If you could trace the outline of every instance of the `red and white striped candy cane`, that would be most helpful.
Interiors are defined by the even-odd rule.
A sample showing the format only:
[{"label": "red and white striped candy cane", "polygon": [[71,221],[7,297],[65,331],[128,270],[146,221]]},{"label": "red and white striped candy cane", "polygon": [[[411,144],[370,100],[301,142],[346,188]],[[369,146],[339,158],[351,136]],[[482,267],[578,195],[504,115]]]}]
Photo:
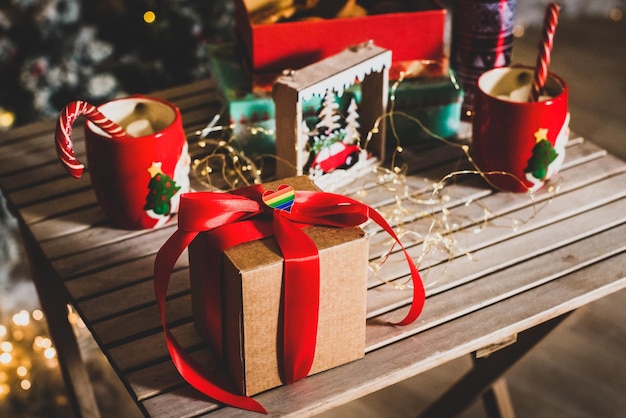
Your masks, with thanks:
[{"label": "red and white striped candy cane", "polygon": [[529,98],[529,101],[534,102],[538,101],[540,93],[544,86],[548,75],[548,67],[549,67],[554,35],[558,21],[558,17],[560,9],[559,5],[555,3],[551,3],[546,8],[543,28],[542,39],[539,44],[539,48],[537,60],[535,68],[534,77]]},{"label": "red and white striped candy cane", "polygon": [[60,112],[56,127],[55,136],[55,142],[57,154],[67,171],[75,178],[80,178],[84,169],[84,165],[78,161],[75,156],[71,139],[72,125],[79,116],[83,115],[95,125],[114,138],[123,138],[127,136],[123,128],[103,115],[96,107],[86,102],[78,100],[69,104]]}]

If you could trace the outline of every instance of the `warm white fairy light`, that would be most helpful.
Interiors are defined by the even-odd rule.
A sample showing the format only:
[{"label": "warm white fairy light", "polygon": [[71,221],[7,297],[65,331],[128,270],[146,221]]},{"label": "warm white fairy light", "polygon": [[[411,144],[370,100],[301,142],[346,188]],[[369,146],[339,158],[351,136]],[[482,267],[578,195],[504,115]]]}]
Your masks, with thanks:
[{"label": "warm white fairy light", "polygon": [[20,381],[20,387],[24,390],[26,391],[30,389],[32,385],[29,379],[24,379]]},{"label": "warm white fairy light", "polygon": [[0,109],[0,131],[8,130],[8,129],[12,127],[15,122],[15,113],[10,111],[5,110],[1,108]]},{"label": "warm white fairy light", "polygon": [[67,396],[63,395],[57,395],[55,398],[55,403],[58,405],[67,405],[69,402]]},{"label": "warm white fairy light", "polygon": [[68,304],[67,306],[68,312],[68,320],[70,324],[77,328],[86,328],[86,326],[83,321],[79,314],[76,311],[73,306]]},{"label": "warm white fairy light", "polygon": [[42,344],[41,342],[44,337],[38,335],[34,338],[33,343],[33,348],[36,349],[40,349],[42,348]]},{"label": "warm white fairy light", "polygon": [[13,331],[13,339],[16,341],[22,341],[24,338],[24,331],[20,329],[15,329],[17,330]]},{"label": "warm white fairy light", "polygon": [[7,365],[9,364],[13,361],[13,357],[11,353],[9,352],[4,352],[0,354],[0,364]]},{"label": "warm white fairy light", "polygon": [[620,8],[616,7],[612,7],[614,8],[611,8],[608,15],[611,20],[615,22],[620,22],[623,18],[623,12]]},{"label": "warm white fairy light", "polygon": [[22,326],[26,326],[29,324],[30,320],[30,315],[28,311],[24,310],[21,311],[13,315],[13,321],[15,325]]},{"label": "warm white fairy light", "polygon": [[32,313],[32,317],[37,321],[41,321],[44,317],[44,316],[43,312],[39,309],[35,309]]},{"label": "warm white fairy light", "polygon": [[23,366],[19,366],[16,370],[16,374],[20,377],[24,377],[28,375],[28,369],[27,367],[22,365]]},{"label": "warm white fairy light", "polygon": [[156,20],[156,15],[154,11],[150,10],[144,12],[143,17],[144,22],[150,24],[154,23]]},{"label": "warm white fairy light", "polygon": [[47,359],[52,359],[56,357],[56,349],[53,347],[49,347],[44,350],[44,357]]},{"label": "warm white fairy light", "polygon": [[14,340],[18,341],[22,341],[24,339],[25,335],[23,329],[17,329],[13,331],[12,335]]},{"label": "warm white fairy light", "polygon": [[50,338],[42,336],[36,336],[34,342],[34,346],[41,349],[45,349],[50,347],[52,346],[52,342]]}]

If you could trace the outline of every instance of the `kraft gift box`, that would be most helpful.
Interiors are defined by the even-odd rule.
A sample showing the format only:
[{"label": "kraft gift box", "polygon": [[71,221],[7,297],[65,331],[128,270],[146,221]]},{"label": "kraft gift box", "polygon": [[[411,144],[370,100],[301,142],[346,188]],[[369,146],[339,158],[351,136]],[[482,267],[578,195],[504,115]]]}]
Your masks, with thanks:
[{"label": "kraft gift box", "polygon": [[[222,347],[217,347],[238,390],[244,395],[252,395],[283,384],[280,355],[282,281],[284,260],[275,239],[271,237],[239,245],[225,251],[222,257]],[[318,329],[314,360],[309,375],[364,357],[368,251],[368,239],[360,227],[334,228],[311,225],[303,230],[314,242],[319,250],[320,268],[320,296]],[[207,264],[206,255],[212,248],[205,233],[200,233],[191,244],[189,250],[193,317],[198,330],[207,339],[213,332],[206,320],[205,309],[206,276],[215,267]],[[288,184],[296,190],[318,190],[305,175],[263,185],[265,190],[275,190],[279,185]]]}]

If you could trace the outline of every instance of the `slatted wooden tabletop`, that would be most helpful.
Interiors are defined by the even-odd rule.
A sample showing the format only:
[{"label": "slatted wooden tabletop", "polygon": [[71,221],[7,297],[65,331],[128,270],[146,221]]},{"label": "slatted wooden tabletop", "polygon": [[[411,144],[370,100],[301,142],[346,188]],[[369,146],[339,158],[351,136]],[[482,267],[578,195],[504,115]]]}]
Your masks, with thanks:
[{"label": "slatted wooden tabletop", "polygon": [[[428,295],[424,313],[414,324],[398,328],[387,324],[404,316],[412,293],[404,287],[409,271],[400,253],[393,253],[369,285],[365,358],[256,396],[273,416],[310,416],[357,398],[524,331],[625,287],[626,245],[626,164],[585,139],[572,135],[567,148],[566,160],[555,190],[546,189],[534,195],[494,192],[476,175],[459,175],[446,184],[439,203],[426,206],[433,184],[452,171],[470,167],[460,147],[425,142],[407,150],[411,174],[407,179],[405,195],[398,206],[397,193],[377,183],[375,175],[368,175],[343,191],[373,206],[390,219],[402,219],[396,226],[414,259],[419,260]],[[53,148],[54,121],[44,121],[0,134],[0,186],[10,207],[31,232],[87,326],[144,412],[153,417],[224,416],[251,416],[256,414],[216,405],[185,383],[175,370],[167,352],[153,292],[152,271],[155,253],[176,228],[175,222],[151,231],[127,231],[113,227],[97,204],[88,175],[79,180],[69,178],[58,161]],[[195,358],[211,362],[209,352],[194,328],[191,318],[187,257],[181,256],[170,283],[167,316],[174,334]],[[154,94],[178,103],[193,147],[194,131],[203,127],[220,108],[217,91],[210,80]],[[375,263],[389,248],[389,239],[370,225],[363,226],[371,235],[370,259]],[[79,158],[85,154],[81,129],[76,129],[73,138]]]}]

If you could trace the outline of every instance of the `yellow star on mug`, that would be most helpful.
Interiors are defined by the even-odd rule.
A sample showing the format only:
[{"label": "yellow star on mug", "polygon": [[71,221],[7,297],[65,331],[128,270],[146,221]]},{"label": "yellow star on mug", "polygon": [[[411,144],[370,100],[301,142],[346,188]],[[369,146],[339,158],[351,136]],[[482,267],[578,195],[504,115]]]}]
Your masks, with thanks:
[{"label": "yellow star on mug", "polygon": [[547,136],[548,130],[547,128],[539,128],[534,134],[534,136],[536,140],[536,142],[538,142],[542,140],[547,140]]},{"label": "yellow star on mug", "polygon": [[153,162],[151,167],[146,170],[150,173],[150,177],[154,177],[156,175],[163,172],[161,168],[162,164],[161,162]]}]

